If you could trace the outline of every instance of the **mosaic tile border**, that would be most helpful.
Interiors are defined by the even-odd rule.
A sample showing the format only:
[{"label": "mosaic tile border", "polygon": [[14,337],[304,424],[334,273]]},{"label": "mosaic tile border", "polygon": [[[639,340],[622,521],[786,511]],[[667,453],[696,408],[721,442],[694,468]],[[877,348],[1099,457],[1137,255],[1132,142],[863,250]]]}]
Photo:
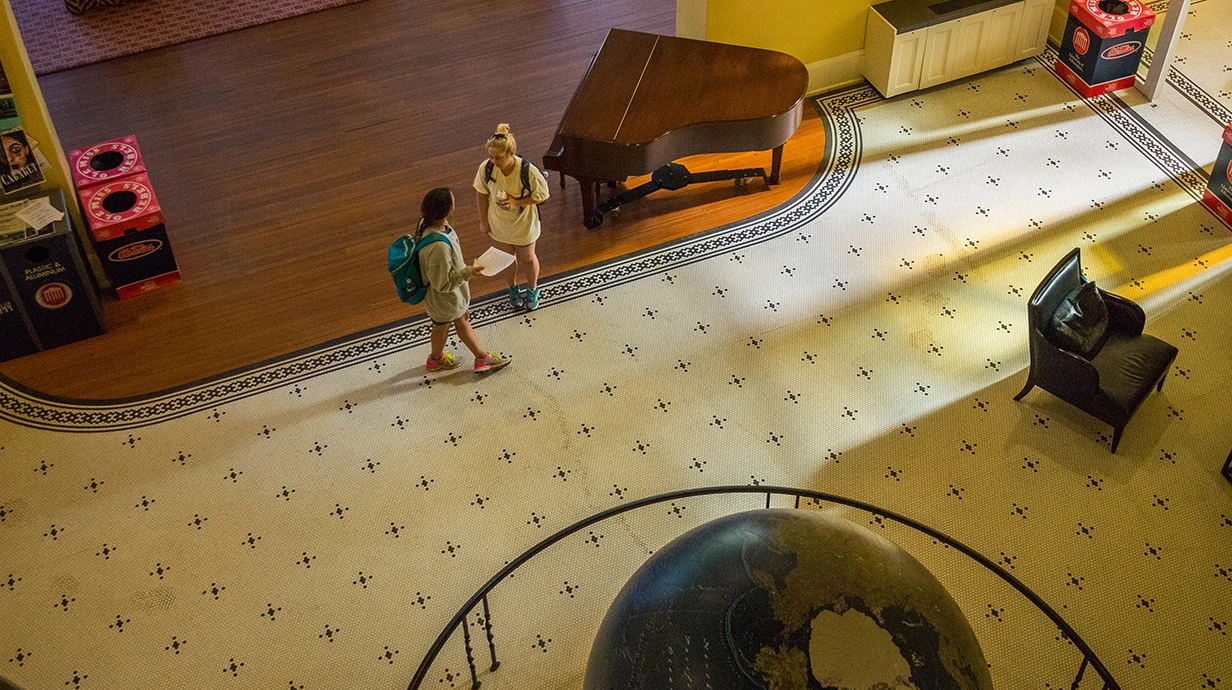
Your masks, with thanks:
[{"label": "mosaic tile border", "polygon": [[[0,376],[0,419],[29,427],[68,432],[97,432],[129,430],[211,410],[274,389],[290,386],[335,371],[426,344],[430,328],[426,319],[420,316],[259,364],[209,380],[138,399],[98,402],[65,400],[39,394]],[[798,229],[825,212],[848,190],[857,172],[863,143],[856,110],[883,99],[868,83],[812,98],[824,123],[827,139],[823,163],[814,178],[792,200],[759,216],[553,279],[542,287],[545,308],[758,244]],[[1207,179],[1180,151],[1112,94],[1082,100],[1194,198],[1200,198]],[[475,324],[484,325],[522,317],[520,312],[510,312],[498,295],[478,300],[471,309]],[[1034,60],[1050,70],[1057,54],[1052,46]]]},{"label": "mosaic tile border", "polygon": [[[59,431],[96,432],[133,429],[214,409],[222,405],[425,344],[431,328],[422,315],[406,323],[395,324],[313,348],[214,379],[141,399],[118,402],[59,401],[0,378],[0,418],[26,426]],[[859,130],[851,109],[881,98],[870,86],[863,86],[814,100],[827,124],[827,151],[822,168],[800,193],[780,207],[753,218],[552,280],[542,288],[545,306],[574,299],[772,239],[804,225],[823,212],[845,192],[855,174],[859,155]],[[498,296],[478,300],[471,309],[474,322],[479,326],[521,317],[521,312],[511,312]]]}]

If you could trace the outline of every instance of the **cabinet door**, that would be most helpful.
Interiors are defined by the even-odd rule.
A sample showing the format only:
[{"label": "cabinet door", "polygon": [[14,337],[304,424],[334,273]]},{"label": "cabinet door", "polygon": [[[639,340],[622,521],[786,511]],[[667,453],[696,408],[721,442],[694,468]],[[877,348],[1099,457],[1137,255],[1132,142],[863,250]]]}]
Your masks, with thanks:
[{"label": "cabinet door", "polygon": [[918,30],[900,35],[895,40],[890,78],[890,92],[887,96],[915,90],[920,87],[921,73],[921,65],[925,54],[927,30]]},{"label": "cabinet door", "polygon": [[924,89],[953,79],[954,48],[958,31],[958,22],[947,22],[930,27],[927,31],[922,61],[923,65],[920,75],[919,88]]},{"label": "cabinet door", "polygon": [[926,29],[901,34],[873,8],[869,10],[866,30],[864,67],[863,72],[868,81],[886,98],[918,88],[918,83]]},{"label": "cabinet door", "polygon": [[1022,20],[1020,25],[1015,61],[1036,56],[1044,51],[1047,41],[1052,12],[1052,2],[1048,0],[1027,0],[1024,6]]},{"label": "cabinet door", "polygon": [[952,24],[957,24],[956,36],[951,50],[950,79],[957,79],[980,71],[982,48],[986,40],[994,10],[962,18]]},{"label": "cabinet door", "polygon": [[1023,12],[1023,3],[1015,3],[993,11],[986,30],[977,72],[996,68],[1015,62]]}]

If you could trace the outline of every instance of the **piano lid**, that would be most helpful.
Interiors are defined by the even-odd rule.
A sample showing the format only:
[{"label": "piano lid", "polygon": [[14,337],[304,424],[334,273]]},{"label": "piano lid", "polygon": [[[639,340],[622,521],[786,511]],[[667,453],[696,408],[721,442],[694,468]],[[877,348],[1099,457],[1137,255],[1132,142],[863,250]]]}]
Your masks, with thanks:
[{"label": "piano lid", "polygon": [[679,128],[697,124],[748,121],[785,114],[797,107],[809,87],[807,68],[795,57],[774,51],[616,29],[610,30],[562,121],[558,136],[627,145],[646,145]]}]

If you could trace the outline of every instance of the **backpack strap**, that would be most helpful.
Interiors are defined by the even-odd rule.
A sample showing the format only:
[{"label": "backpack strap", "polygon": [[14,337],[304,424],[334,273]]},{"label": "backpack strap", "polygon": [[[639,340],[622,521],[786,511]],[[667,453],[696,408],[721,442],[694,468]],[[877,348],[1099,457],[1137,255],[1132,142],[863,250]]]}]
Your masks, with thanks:
[{"label": "backpack strap", "polygon": [[415,247],[415,251],[419,251],[431,243],[443,241],[451,246],[453,245],[445,234],[436,232],[425,232],[423,236]]},{"label": "backpack strap", "polygon": [[[535,168],[532,163],[523,158],[519,157],[521,167],[520,174],[521,191],[518,198],[524,198],[532,193],[532,189],[530,178],[531,170]],[[494,163],[490,160],[485,164],[484,171],[484,183],[495,182],[493,174],[494,168]]]},{"label": "backpack strap", "polygon": [[531,162],[521,157],[521,167],[520,174],[521,190],[520,197],[524,197],[529,196],[532,190],[530,182],[530,173],[534,166]]}]

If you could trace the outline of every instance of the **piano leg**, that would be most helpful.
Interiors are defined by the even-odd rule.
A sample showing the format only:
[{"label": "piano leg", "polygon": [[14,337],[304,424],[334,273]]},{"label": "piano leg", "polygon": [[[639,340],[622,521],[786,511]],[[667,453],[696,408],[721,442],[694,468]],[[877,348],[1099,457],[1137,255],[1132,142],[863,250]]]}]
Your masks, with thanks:
[{"label": "piano leg", "polygon": [[772,150],[772,170],[768,182],[771,185],[778,185],[780,182],[780,173],[782,160],[783,146],[781,145]]},{"label": "piano leg", "polygon": [[580,186],[582,194],[583,210],[583,225],[589,229],[597,228],[602,222],[602,217],[596,214],[596,204],[597,190],[599,183],[596,179],[579,178]]}]

